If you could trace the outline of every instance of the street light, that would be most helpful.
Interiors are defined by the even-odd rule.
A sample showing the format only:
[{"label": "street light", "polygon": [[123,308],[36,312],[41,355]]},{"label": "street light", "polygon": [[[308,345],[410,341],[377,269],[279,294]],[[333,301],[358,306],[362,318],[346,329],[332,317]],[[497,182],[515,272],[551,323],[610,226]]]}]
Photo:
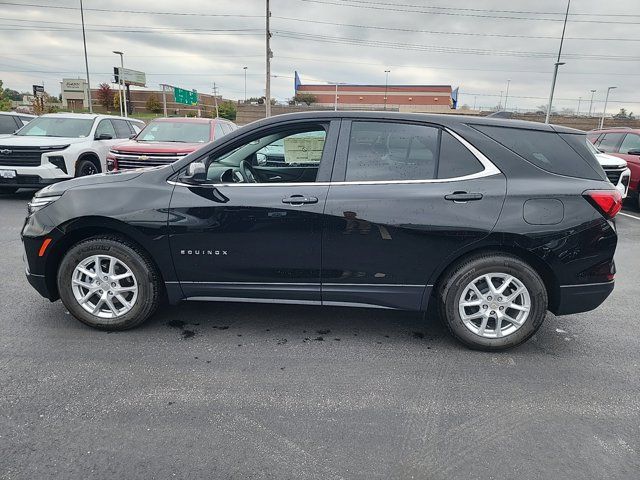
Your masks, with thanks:
[{"label": "street light", "polygon": [[126,92],[124,82],[124,74],[123,57],[124,53],[120,51],[113,51],[113,53],[120,56],[121,63],[121,67],[119,71],[118,79],[122,89],[122,94],[120,98],[121,110],[121,116],[123,110],[125,119],[128,117],[127,106]]},{"label": "street light", "polygon": [[243,67],[244,73],[244,101],[246,104],[247,96],[247,71],[248,67],[246,66]]},{"label": "street light", "polygon": [[603,127],[605,117],[606,113],[607,105],[610,91],[617,88],[616,86],[612,86],[608,87],[603,111],[600,123],[600,127],[598,128],[602,129]]},{"label": "street light", "polygon": [[546,115],[545,122],[547,125],[549,122],[551,112],[554,93],[555,86],[557,77],[558,71],[559,66],[565,65],[565,62],[555,62],[554,67],[554,71],[549,99]]},{"label": "street light", "polygon": [[341,82],[327,82],[331,85],[335,85],[335,94],[334,107],[334,111],[337,111],[338,107],[338,85],[344,85],[347,83]]},{"label": "street light", "polygon": [[579,97],[578,100],[578,105],[576,113],[576,116],[579,116],[580,110],[580,108],[582,97]]},{"label": "street light", "polygon": [[385,112],[387,108],[387,103],[388,83],[388,79],[390,71],[391,70],[385,70],[385,84],[384,103],[384,108]]},{"label": "street light", "polygon": [[510,79],[507,80],[507,81],[505,97],[504,106],[504,107],[505,112],[507,108],[507,104],[509,93]]},{"label": "street light", "polygon": [[591,97],[589,110],[589,114],[588,115],[590,119],[592,115],[592,109],[594,94],[596,91],[596,89],[592,89],[591,91],[590,89],[591,95]]}]

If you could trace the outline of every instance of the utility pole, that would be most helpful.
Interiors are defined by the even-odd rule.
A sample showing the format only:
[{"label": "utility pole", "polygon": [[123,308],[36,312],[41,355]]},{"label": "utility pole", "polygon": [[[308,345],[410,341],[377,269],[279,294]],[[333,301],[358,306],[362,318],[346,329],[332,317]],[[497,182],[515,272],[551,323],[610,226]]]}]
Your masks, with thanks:
[{"label": "utility pole", "polygon": [[476,108],[477,96],[474,96],[474,100],[473,109],[475,112]]},{"label": "utility pole", "polygon": [[545,123],[548,124],[549,122],[551,112],[554,93],[555,86],[558,72],[558,67],[566,63],[560,61],[565,32],[567,23],[569,10],[570,6],[570,0],[568,0],[567,5],[560,44],[557,59],[554,66],[554,71],[549,99],[546,116]]},{"label": "utility pole", "polygon": [[270,28],[270,16],[271,14],[269,4],[269,0],[266,0],[266,71],[265,106],[266,117],[271,117],[271,59],[273,56],[273,52],[271,51],[270,44],[271,35]]},{"label": "utility pole", "polygon": [[86,72],[87,84],[87,89],[89,108],[89,112],[93,114],[92,103],[91,92],[89,71],[88,62],[86,42],[85,26],[84,21],[83,6],[83,2],[84,1],[80,0],[80,4],[81,18],[83,39],[84,51],[84,55]]},{"label": "utility pole", "polygon": [[[390,71],[391,70],[385,70],[385,75],[386,73],[385,80],[385,84],[384,103],[384,109],[386,112],[387,108],[387,104],[388,84],[388,79]],[[337,84],[336,87],[337,89]]]},{"label": "utility pole", "polygon": [[247,71],[248,67],[246,66],[243,67],[244,73],[244,101],[246,104],[247,98]]},{"label": "utility pole", "polygon": [[213,84],[213,92],[216,115],[216,118],[220,117],[219,116],[219,111],[217,97],[218,93],[218,89],[215,82]]},{"label": "utility pole", "polygon": [[503,110],[506,110],[509,93],[510,79],[507,80],[507,81],[505,97],[504,106]]},{"label": "utility pole", "polygon": [[594,94],[596,91],[596,89],[592,89],[591,91],[590,89],[591,95],[590,105],[589,108],[589,112],[588,116],[591,117],[592,115],[592,109]]},{"label": "utility pole", "polygon": [[576,116],[579,116],[580,110],[580,108],[582,97],[579,97],[578,101],[578,105],[576,113]]},{"label": "utility pole", "polygon": [[163,107],[163,113],[164,117],[167,117],[168,115],[167,111],[166,92],[165,87],[167,87],[167,85],[163,84],[161,84],[162,89]]},{"label": "utility pole", "polygon": [[604,124],[604,121],[606,113],[609,95],[610,91],[617,88],[616,86],[609,86],[607,90],[604,107],[601,119],[599,128],[602,129]]},{"label": "utility pole", "polygon": [[502,103],[503,91],[500,91],[500,97],[498,107],[498,111],[502,110]]},{"label": "utility pole", "polygon": [[122,86],[122,100],[124,111],[124,117],[127,118],[128,116],[127,100],[126,93],[126,88],[124,80],[124,74],[123,57],[124,53],[120,51],[114,51],[112,52],[120,56],[121,64],[118,77],[119,77],[119,82]]}]

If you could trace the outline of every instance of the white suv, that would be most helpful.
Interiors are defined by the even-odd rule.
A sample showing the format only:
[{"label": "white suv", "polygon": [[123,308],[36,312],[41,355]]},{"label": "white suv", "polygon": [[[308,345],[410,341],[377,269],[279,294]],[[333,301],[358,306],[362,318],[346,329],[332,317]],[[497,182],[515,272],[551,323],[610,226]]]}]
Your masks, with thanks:
[{"label": "white suv", "polygon": [[105,115],[60,113],[44,115],[33,120],[12,135],[0,139],[0,193],[13,193],[19,188],[38,188],[46,185],[78,176],[89,175],[106,171],[106,157],[111,147],[126,140],[137,133],[144,127],[144,123],[137,120]]}]

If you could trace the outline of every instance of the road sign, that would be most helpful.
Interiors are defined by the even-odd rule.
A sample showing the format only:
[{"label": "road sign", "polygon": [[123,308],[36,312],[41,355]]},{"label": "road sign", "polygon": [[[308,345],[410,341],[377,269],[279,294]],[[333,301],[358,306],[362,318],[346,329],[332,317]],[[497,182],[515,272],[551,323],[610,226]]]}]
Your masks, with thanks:
[{"label": "road sign", "polygon": [[34,96],[38,96],[45,93],[44,86],[42,85],[33,85],[33,90]]},{"label": "road sign", "polygon": [[[145,87],[146,85],[146,74],[143,72],[125,68],[122,69],[124,82],[127,85],[131,85]],[[120,74],[119,76],[120,67],[114,67],[114,71],[115,83],[119,83]]]},{"label": "road sign", "polygon": [[198,105],[198,95],[196,90],[191,91],[175,87],[174,88],[174,93],[175,103],[190,105]]}]

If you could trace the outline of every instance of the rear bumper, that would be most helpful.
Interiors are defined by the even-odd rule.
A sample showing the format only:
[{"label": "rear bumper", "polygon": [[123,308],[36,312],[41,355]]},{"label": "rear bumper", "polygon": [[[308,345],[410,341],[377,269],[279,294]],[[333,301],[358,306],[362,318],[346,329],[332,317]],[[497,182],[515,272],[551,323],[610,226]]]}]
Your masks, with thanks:
[{"label": "rear bumper", "polygon": [[553,313],[557,315],[565,315],[590,311],[602,304],[614,289],[614,280],[608,282],[577,285],[565,285],[560,287],[560,301],[558,306]]}]

